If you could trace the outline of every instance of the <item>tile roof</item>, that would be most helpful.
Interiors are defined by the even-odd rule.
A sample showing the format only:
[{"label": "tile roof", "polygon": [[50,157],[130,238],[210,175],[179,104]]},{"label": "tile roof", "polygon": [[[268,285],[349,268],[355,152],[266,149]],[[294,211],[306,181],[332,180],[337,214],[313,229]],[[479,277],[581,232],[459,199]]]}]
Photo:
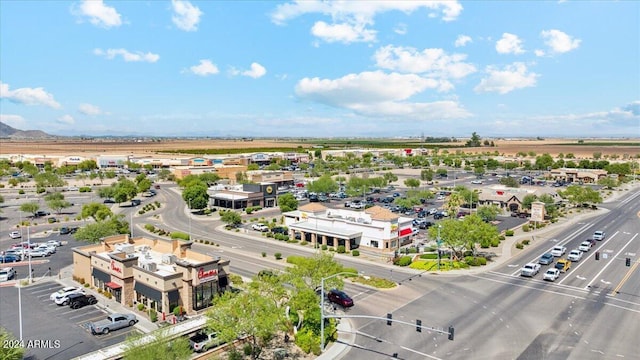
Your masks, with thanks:
[{"label": "tile roof", "polygon": [[369,214],[373,220],[392,220],[399,219],[399,216],[395,214],[389,210],[376,205],[367,209],[365,209],[365,213]]}]

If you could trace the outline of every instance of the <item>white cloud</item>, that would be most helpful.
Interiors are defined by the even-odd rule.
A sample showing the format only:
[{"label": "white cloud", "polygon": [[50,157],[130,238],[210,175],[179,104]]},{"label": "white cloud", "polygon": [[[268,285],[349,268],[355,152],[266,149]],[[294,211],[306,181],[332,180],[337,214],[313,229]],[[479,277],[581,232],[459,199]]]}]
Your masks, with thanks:
[{"label": "white cloud", "polygon": [[470,36],[464,35],[458,35],[458,36],[454,43],[455,47],[463,47],[472,42],[472,38]]},{"label": "white cloud", "polygon": [[254,78],[255,79],[259,78],[265,75],[267,71],[266,70],[263,66],[258,63],[254,62],[251,66],[250,70],[247,70],[243,71],[239,70],[234,67],[230,67],[229,74],[233,76],[240,75]]},{"label": "white cloud", "polygon": [[495,48],[498,53],[503,54],[508,54],[512,53],[515,54],[519,54],[524,53],[522,46],[522,40],[516,35],[508,33],[503,33],[502,38],[496,42]]},{"label": "white cloud", "polygon": [[196,31],[201,17],[203,13],[199,8],[193,5],[188,1],[176,0],[172,0],[172,5],[174,13],[172,20],[175,25],[180,29],[186,31]]},{"label": "white cloud", "polygon": [[122,23],[121,16],[114,7],[106,6],[102,0],[84,0],[78,5],[73,5],[71,9],[71,13],[79,17],[88,17],[91,24],[104,28],[119,27]]},{"label": "white cloud", "polygon": [[102,56],[108,59],[113,59],[117,56],[121,56],[125,62],[145,62],[154,63],[158,61],[160,57],[158,54],[154,54],[149,52],[145,53],[138,51],[134,53],[128,51],[128,50],[120,48],[121,49],[109,49],[103,50],[99,48],[95,48],[93,52],[95,55]]},{"label": "white cloud", "polygon": [[[583,131],[590,128],[591,132],[594,136],[628,136],[630,137],[637,136],[640,130],[640,101],[635,101],[620,108],[616,108],[606,111],[586,113],[554,115],[536,116],[529,119],[530,122],[535,122],[540,125],[543,129],[549,128],[558,131],[575,131],[575,129],[580,129]],[[613,130],[618,133],[612,133]],[[573,133],[567,132],[568,135]]]},{"label": "white cloud", "polygon": [[565,53],[578,48],[581,42],[581,39],[576,39],[565,33],[559,30],[551,29],[553,30],[545,30],[541,32],[541,37],[545,40],[545,44],[550,48],[553,53]]},{"label": "white cloud", "polygon": [[376,31],[368,28],[373,25],[375,16],[381,13],[393,11],[400,11],[408,14],[422,8],[433,10],[429,17],[439,16],[445,21],[452,21],[456,19],[463,9],[461,4],[457,1],[448,0],[432,1],[332,1],[310,0],[298,0],[279,5],[271,15],[271,19],[275,24],[283,25],[289,20],[307,14],[320,14],[328,16],[333,20],[331,25],[321,21],[315,22],[311,33],[327,41],[336,41],[347,42],[348,39],[353,38],[357,41],[375,41]]},{"label": "white cloud", "polygon": [[26,121],[23,117],[19,115],[7,114],[0,114],[0,121],[5,124],[17,129],[24,130],[25,130],[27,125]]},{"label": "white cloud", "polygon": [[408,30],[407,25],[403,23],[400,23],[396,25],[393,30],[394,32],[400,35],[403,35],[407,34]]},{"label": "white cloud", "polygon": [[61,123],[69,125],[71,125],[75,123],[75,121],[73,117],[71,115],[65,114],[57,119],[58,122]]},{"label": "white cloud", "polygon": [[415,74],[385,73],[381,71],[356,73],[350,74],[338,79],[305,78],[299,81],[295,89],[296,95],[301,98],[313,101],[334,107],[348,109],[360,114],[371,116],[398,116],[404,118],[427,119],[462,117],[466,117],[470,114],[453,101],[447,101],[428,103],[406,102],[410,97],[428,89],[434,89],[440,87],[440,81],[424,78]]},{"label": "white cloud", "polygon": [[44,105],[56,109],[60,109],[61,105],[56,101],[54,99],[53,95],[45,91],[43,87],[35,88],[21,88],[14,90],[10,90],[8,84],[0,82],[0,98],[8,99],[10,101],[27,105]]},{"label": "white cloud", "polygon": [[545,51],[540,49],[536,49],[534,52],[536,56],[541,57],[545,56],[546,54],[546,52]]},{"label": "white cloud", "polygon": [[415,73],[426,74],[437,78],[448,79],[448,78],[459,79],[464,77],[477,71],[476,67],[472,64],[464,62],[466,58],[466,54],[455,54],[449,55],[442,49],[434,48],[430,48],[420,51],[411,47],[396,47],[392,45],[388,45],[378,49],[374,55],[376,66],[385,69],[408,73]]},{"label": "white cloud", "polygon": [[328,24],[322,21],[318,21],[312,26],[311,33],[315,36],[329,43],[336,42],[341,42],[346,44],[354,42],[371,42],[375,40],[376,36],[376,30],[367,29],[361,24],[350,24],[346,23],[332,24]]},{"label": "white cloud", "polygon": [[480,83],[473,89],[477,92],[497,92],[501,94],[505,94],[514,90],[529,87],[535,86],[539,75],[532,72],[528,72],[527,66],[523,63],[517,62],[500,69],[492,66],[487,67],[486,71],[488,75],[488,77],[482,79]]},{"label": "white cloud", "polygon": [[80,104],[78,109],[80,113],[87,115],[98,115],[103,114],[102,110],[97,106],[91,104],[85,103],[81,104]]},{"label": "white cloud", "polygon": [[189,70],[190,71],[195,74],[201,76],[207,76],[216,74],[220,73],[218,67],[209,60],[205,59],[204,59],[199,61],[201,62],[197,65],[195,65],[190,67]]}]

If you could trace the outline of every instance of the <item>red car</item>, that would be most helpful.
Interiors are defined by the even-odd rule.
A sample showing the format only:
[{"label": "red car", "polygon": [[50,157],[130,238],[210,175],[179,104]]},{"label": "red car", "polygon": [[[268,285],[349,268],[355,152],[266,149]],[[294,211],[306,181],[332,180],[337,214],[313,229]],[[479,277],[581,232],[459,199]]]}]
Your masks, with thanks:
[{"label": "red car", "polygon": [[328,296],[327,296],[329,301],[335,303],[344,307],[350,307],[354,306],[353,298],[352,300],[347,294],[340,290],[334,289],[329,291]]}]

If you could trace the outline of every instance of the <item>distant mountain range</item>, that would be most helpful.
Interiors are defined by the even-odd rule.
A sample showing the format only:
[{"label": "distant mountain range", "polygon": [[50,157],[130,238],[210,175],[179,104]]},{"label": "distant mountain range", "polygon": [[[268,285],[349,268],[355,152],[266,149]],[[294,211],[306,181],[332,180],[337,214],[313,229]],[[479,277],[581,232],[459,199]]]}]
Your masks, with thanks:
[{"label": "distant mountain range", "polygon": [[0,138],[21,139],[40,139],[55,138],[56,136],[48,134],[40,130],[22,130],[16,129],[4,123],[0,122]]}]

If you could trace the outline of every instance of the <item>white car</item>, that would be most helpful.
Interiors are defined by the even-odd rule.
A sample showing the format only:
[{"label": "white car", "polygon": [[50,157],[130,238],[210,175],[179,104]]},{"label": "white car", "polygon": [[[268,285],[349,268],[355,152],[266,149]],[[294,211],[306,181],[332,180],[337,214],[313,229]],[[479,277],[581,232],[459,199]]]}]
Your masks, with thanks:
[{"label": "white car", "polygon": [[50,255],[47,251],[40,249],[34,249],[32,250],[27,252],[26,255],[26,256],[31,257],[45,257]]},{"label": "white car", "polygon": [[573,262],[577,262],[580,261],[583,255],[583,254],[580,250],[576,249],[575,249],[571,251],[567,257],[567,259]]},{"label": "white car", "polygon": [[545,273],[543,277],[544,280],[553,281],[555,281],[560,275],[560,270],[556,268],[549,268]]},{"label": "white car", "polygon": [[471,184],[483,184],[483,181],[481,180],[475,180],[471,181]]},{"label": "white car", "polygon": [[253,224],[252,225],[252,229],[258,231],[265,232],[269,231],[269,227],[264,224],[259,223],[255,223]]},{"label": "white car", "polygon": [[566,253],[566,247],[562,246],[556,246],[551,250],[551,254],[555,257],[560,257]]},{"label": "white car", "polygon": [[590,250],[591,246],[591,242],[587,241],[583,241],[578,248],[578,250],[583,251],[581,252],[586,252]]},{"label": "white car", "polygon": [[51,246],[58,247],[62,246],[62,243],[60,241],[56,240],[50,240],[45,243],[47,246]]},{"label": "white car", "polygon": [[56,304],[62,305],[62,304],[67,297],[70,294],[81,293],[85,293],[83,289],[82,288],[74,287],[66,287],[64,288],[51,294],[50,296],[50,300],[56,302]]},{"label": "white car", "polygon": [[436,199],[436,200],[441,201],[445,199],[445,196],[441,195],[438,195]]},{"label": "white car", "polygon": [[21,233],[18,231],[14,231],[10,233],[9,236],[11,239],[15,239],[20,238],[22,237]]},{"label": "white car", "polygon": [[604,231],[596,231],[595,233],[594,231],[593,239],[599,241],[605,240],[604,239],[606,235]]},{"label": "white car", "polygon": [[56,250],[55,246],[51,246],[46,244],[44,244],[37,246],[34,250],[38,251],[39,250],[43,251],[48,254],[46,255],[48,256],[55,253],[56,251]]}]

